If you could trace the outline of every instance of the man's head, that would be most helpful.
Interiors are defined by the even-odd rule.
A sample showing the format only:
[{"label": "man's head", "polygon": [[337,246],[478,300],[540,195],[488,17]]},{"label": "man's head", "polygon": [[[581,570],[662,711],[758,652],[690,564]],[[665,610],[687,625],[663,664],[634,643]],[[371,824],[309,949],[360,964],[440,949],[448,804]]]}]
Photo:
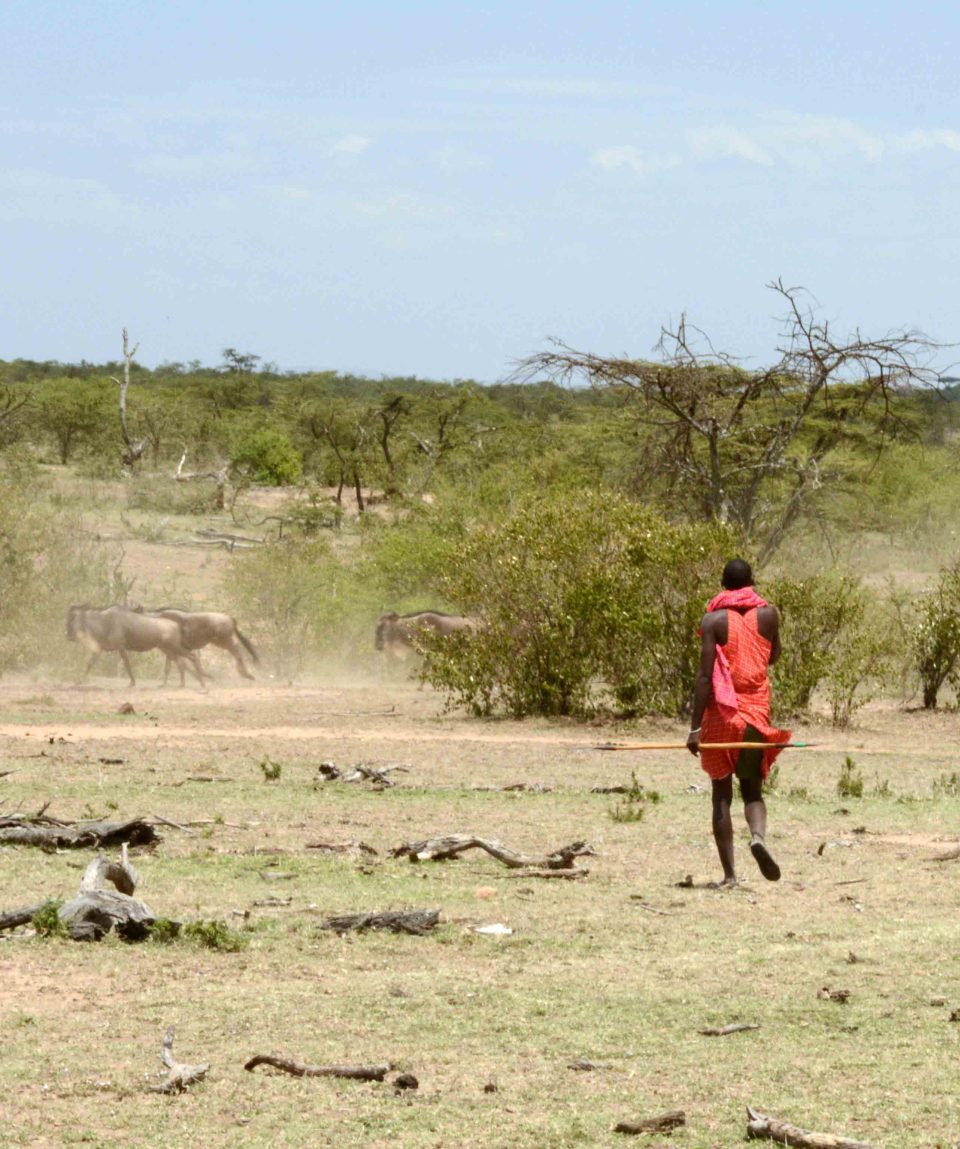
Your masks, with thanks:
[{"label": "man's head", "polygon": [[739,557],[727,561],[722,573],[721,584],[724,589],[731,590],[738,590],[753,585],[753,574],[749,563]]}]

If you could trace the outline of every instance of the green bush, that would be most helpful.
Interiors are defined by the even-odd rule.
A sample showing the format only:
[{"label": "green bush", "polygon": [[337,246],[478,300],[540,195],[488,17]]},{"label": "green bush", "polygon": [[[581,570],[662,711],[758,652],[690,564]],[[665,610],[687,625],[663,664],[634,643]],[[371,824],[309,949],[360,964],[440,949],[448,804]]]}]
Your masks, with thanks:
[{"label": "green bush", "polygon": [[250,938],[219,920],[199,920],[182,925],[179,937],[200,947],[230,952],[238,952],[246,949]]},{"label": "green bush", "polygon": [[248,430],[231,452],[231,467],[234,472],[247,478],[254,482],[274,486],[286,486],[299,482],[303,471],[303,456],[283,431],[272,427],[256,430]]},{"label": "green bush", "polygon": [[936,709],[940,690],[946,684],[960,688],[960,558],[951,565],[941,570],[937,586],[921,598],[917,606],[917,621],[912,636],[913,651],[922,686],[924,708]]},{"label": "green bush", "polygon": [[877,600],[853,577],[831,572],[800,580],[780,576],[770,581],[764,595],[780,609],[783,654],[772,670],[775,712],[783,718],[808,712],[816,688],[826,686],[835,723],[846,725],[855,709],[865,701],[864,684],[883,675],[893,645],[878,614]]},{"label": "green bush", "polygon": [[67,932],[66,926],[58,914],[63,902],[59,900],[47,900],[33,916],[31,923],[38,937],[59,937],[66,936]]},{"label": "green bush", "polygon": [[364,602],[365,588],[358,585],[350,562],[340,559],[326,538],[286,538],[272,544],[236,555],[224,581],[230,610],[239,617],[249,620],[250,633],[282,674],[300,673],[316,653],[341,653],[362,645],[363,649],[373,651],[372,608],[365,611],[356,604]]},{"label": "green bush", "polygon": [[583,716],[610,702],[632,712],[681,714],[689,704],[697,662],[696,626],[733,544],[728,531],[708,526],[675,526],[635,503],[616,495],[563,493],[526,501],[502,522],[472,531],[449,557],[438,584],[444,598],[484,620],[478,634],[461,633],[441,639],[427,635],[424,677],[456,701],[483,715],[501,709],[517,717],[531,714]]},{"label": "green bush", "polygon": [[67,608],[72,602],[105,601],[111,585],[103,546],[85,530],[79,516],[52,508],[39,497],[40,479],[0,472],[0,671],[75,659],[74,648],[65,641],[64,628]]}]

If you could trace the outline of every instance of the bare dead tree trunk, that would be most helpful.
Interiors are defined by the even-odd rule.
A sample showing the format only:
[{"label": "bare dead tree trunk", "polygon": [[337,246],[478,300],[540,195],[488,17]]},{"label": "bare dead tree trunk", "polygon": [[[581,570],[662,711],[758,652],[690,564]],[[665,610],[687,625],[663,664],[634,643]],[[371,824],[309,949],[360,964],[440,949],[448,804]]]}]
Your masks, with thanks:
[{"label": "bare dead tree trunk", "polygon": [[123,381],[110,377],[120,388],[120,417],[121,431],[125,447],[122,457],[123,467],[130,468],[143,456],[147,443],[146,437],[135,443],[130,436],[127,419],[127,394],[130,383],[130,367],[140,344],[130,349],[127,330],[125,326],[122,331],[123,353]]}]

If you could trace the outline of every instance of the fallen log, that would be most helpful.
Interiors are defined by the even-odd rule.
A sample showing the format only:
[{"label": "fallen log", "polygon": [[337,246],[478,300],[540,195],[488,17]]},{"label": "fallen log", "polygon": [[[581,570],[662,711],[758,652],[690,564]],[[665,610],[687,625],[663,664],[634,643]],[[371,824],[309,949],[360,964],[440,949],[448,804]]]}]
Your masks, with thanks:
[{"label": "fallen log", "polygon": [[794,1147],[798,1149],[874,1149],[874,1147],[864,1142],[830,1134],[805,1131],[791,1124],[747,1106],[748,1120],[747,1139],[768,1139],[782,1145]]},{"label": "fallen log", "polygon": [[82,821],[66,823],[40,815],[34,816],[9,815],[0,819],[0,843],[35,846],[46,849],[85,848],[110,848],[124,843],[135,846],[154,844],[158,839],[155,827],[139,818],[123,822],[112,822],[104,820]]},{"label": "fallen log", "polygon": [[[99,940],[113,929],[126,940],[144,940],[148,935],[157,917],[147,905],[132,896],[140,877],[127,858],[127,844],[123,844],[120,862],[112,862],[100,855],[89,864],[82,878],[78,895],[59,908],[58,916],[74,940]],[[115,886],[114,891],[104,888],[108,882]]]},{"label": "fallen log", "polygon": [[321,841],[306,843],[304,848],[330,854],[343,854],[377,856],[377,850],[371,846],[360,840],[353,840],[343,843],[334,843]]},{"label": "fallen log", "polygon": [[614,1132],[633,1134],[668,1132],[685,1125],[686,1121],[684,1110],[676,1110],[667,1112],[656,1117],[649,1118],[634,1122],[620,1122],[614,1128]]},{"label": "fallen log", "polygon": [[585,856],[596,856],[596,851],[584,841],[577,841],[561,848],[546,856],[532,857],[516,852],[496,840],[467,835],[448,835],[418,842],[403,844],[389,851],[392,857],[408,857],[411,862],[451,859],[468,850],[478,848],[483,850],[510,868],[521,869],[561,870],[573,868],[576,857]]},{"label": "fallen log", "polygon": [[42,902],[6,911],[0,912],[0,931],[16,928],[30,923],[36,913],[40,911],[46,903]]},{"label": "fallen log", "polygon": [[381,929],[420,936],[432,929],[439,923],[440,910],[414,910],[412,911],[388,911],[342,915],[331,917],[321,925],[321,929],[332,930],[341,935],[352,930],[360,931]]},{"label": "fallen log", "polygon": [[394,1066],[390,1065],[348,1066],[342,1065],[314,1066],[303,1064],[290,1059],[264,1054],[260,1054],[250,1058],[244,1065],[245,1070],[252,1071],[259,1065],[269,1065],[291,1075],[301,1077],[331,1077],[354,1080],[382,1082]]},{"label": "fallen log", "polygon": [[540,879],[579,880],[588,876],[591,871],[586,868],[573,868],[569,869],[529,869],[517,870],[506,875],[506,879]]},{"label": "fallen log", "polygon": [[191,1085],[204,1079],[210,1067],[209,1063],[190,1065],[178,1062],[174,1059],[172,1051],[174,1036],[174,1029],[171,1025],[166,1031],[162,1044],[161,1059],[168,1070],[168,1077],[162,1084],[149,1087],[149,1091],[167,1094],[174,1094],[183,1092]]},{"label": "fallen log", "polygon": [[734,1023],[719,1027],[705,1027],[698,1030],[699,1035],[718,1037],[725,1036],[740,1032],[758,1030],[761,1025],[754,1023]]}]

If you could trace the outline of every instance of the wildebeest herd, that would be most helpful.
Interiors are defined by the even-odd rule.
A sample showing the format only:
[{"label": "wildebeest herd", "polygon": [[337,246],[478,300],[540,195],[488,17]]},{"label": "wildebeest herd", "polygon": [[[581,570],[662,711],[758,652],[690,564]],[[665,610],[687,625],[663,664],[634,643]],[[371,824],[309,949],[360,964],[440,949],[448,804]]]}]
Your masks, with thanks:
[{"label": "wildebeest herd", "polygon": [[166,657],[163,684],[167,683],[171,661],[178,666],[181,687],[185,684],[185,665],[189,667],[202,686],[206,676],[194,651],[208,645],[216,645],[232,654],[241,675],[249,679],[253,677],[243,660],[242,647],[246,649],[255,664],[259,659],[253,645],[239,630],[233,617],[221,612],[192,612],[166,607],[150,611],[118,605],[98,609],[87,605],[72,605],[67,612],[66,635],[69,640],[80,642],[90,653],[84,672],[85,678],[102,652],[118,652],[133,687],[136,683],[128,653],[160,650]]},{"label": "wildebeest herd", "polygon": [[[201,686],[207,677],[195,652],[208,645],[216,646],[232,654],[241,677],[253,679],[243,657],[244,648],[255,664],[259,662],[258,654],[249,639],[242,634],[232,616],[222,612],[185,610],[169,607],[152,609],[117,605],[101,608],[80,604],[68,607],[66,633],[68,640],[80,642],[90,653],[83,674],[87,676],[101,653],[114,652],[119,654],[132,686],[137,685],[128,653],[160,650],[165,656],[163,686],[167,684],[171,662],[178,667],[181,688],[185,685],[185,671],[188,667]],[[375,648],[398,660],[419,651],[418,639],[424,632],[446,635],[461,631],[475,632],[481,626],[478,618],[428,610],[402,615],[392,612],[382,613],[375,630]]]}]

